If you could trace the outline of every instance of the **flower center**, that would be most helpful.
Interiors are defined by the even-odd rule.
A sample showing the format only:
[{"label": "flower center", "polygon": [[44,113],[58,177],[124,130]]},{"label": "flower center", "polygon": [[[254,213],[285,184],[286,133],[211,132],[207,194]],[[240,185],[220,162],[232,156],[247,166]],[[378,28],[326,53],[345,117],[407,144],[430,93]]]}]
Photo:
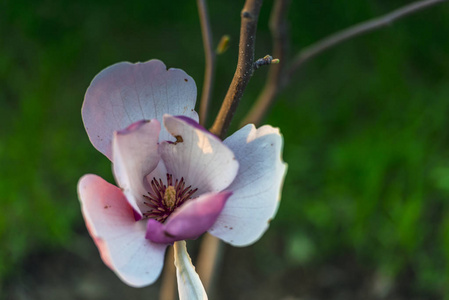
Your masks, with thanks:
[{"label": "flower center", "polygon": [[165,201],[163,201],[166,207],[172,207],[175,205],[176,199],[176,191],[174,187],[170,185],[166,188],[163,200]]},{"label": "flower center", "polygon": [[150,183],[152,190],[148,192],[148,195],[142,195],[147,200],[143,203],[148,206],[149,210],[143,214],[145,217],[154,219],[162,223],[166,220],[175,209],[180,206],[188,200],[192,198],[193,194],[199,189],[192,189],[191,186],[185,187],[185,181],[183,177],[179,180],[177,179],[173,183],[173,178],[171,174],[167,174],[167,185],[164,185],[161,179],[153,178]]}]

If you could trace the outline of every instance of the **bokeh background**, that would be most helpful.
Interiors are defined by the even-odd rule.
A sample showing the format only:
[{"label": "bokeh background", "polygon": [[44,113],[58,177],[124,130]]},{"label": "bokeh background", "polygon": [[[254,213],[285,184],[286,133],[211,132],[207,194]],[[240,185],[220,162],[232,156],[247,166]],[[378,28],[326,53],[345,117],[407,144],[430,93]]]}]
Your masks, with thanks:
[{"label": "bokeh background", "polygon": [[[281,128],[285,140],[284,159],[289,165],[280,209],[269,230],[259,242],[248,248],[225,247],[222,266],[218,271],[213,299],[442,299],[449,291],[449,7],[446,3],[399,21],[390,27],[355,39],[327,52],[304,66],[286,90],[280,94],[265,123]],[[113,183],[110,162],[91,146],[84,129],[80,114],[84,93],[90,82],[101,69],[120,61],[145,61],[152,58],[162,59],[168,67],[181,68],[194,78],[201,92],[204,63],[201,33],[195,1],[66,1],[5,0],[0,5],[0,299],[157,299],[160,281],[147,289],[133,289],[126,286],[101,262],[97,251],[85,229],[76,192],[77,181],[84,173],[96,173]],[[293,1],[288,18],[291,30],[291,55],[322,37],[353,24],[385,13],[411,2],[402,0],[368,0],[302,1]],[[242,1],[208,1],[215,45],[224,33],[232,37],[229,50],[217,58],[216,78],[210,120],[215,116],[235,70]],[[263,87],[267,68],[256,71],[246,91],[233,123],[232,133]],[[257,38],[256,56],[261,57],[271,52],[271,41],[267,23],[273,2],[266,0],[262,8]],[[198,241],[189,244],[194,258]]]}]

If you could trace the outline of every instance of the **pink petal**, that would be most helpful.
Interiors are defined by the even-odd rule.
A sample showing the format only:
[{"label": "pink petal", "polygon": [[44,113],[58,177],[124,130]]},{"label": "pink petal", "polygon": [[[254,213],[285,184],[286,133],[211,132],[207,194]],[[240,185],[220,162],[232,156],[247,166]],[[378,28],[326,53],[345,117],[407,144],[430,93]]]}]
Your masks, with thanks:
[{"label": "pink petal", "polygon": [[125,130],[114,132],[113,145],[113,165],[115,177],[118,184],[123,190],[130,204],[139,216],[140,220],[143,211],[148,208],[143,204],[144,199],[143,196],[147,194],[148,189],[145,185],[147,182],[145,176],[155,169],[161,159],[158,153],[158,141],[160,129],[160,123],[155,119],[148,121],[141,121],[134,123]]},{"label": "pink petal", "polygon": [[223,240],[235,246],[243,246],[251,244],[258,240],[267,229],[271,220],[276,213],[279,203],[283,181],[287,166],[283,161],[281,156],[283,143],[283,139],[278,130],[270,126],[263,126],[257,130],[253,125],[248,125],[235,133],[224,141],[234,152],[240,164],[239,172],[234,181],[227,189],[233,192],[224,209],[209,232]]},{"label": "pink petal", "polygon": [[197,198],[188,201],[172,213],[164,224],[152,219],[149,220],[147,226],[146,238],[157,243],[172,243],[176,241],[188,239],[195,239],[208,230],[215,222],[218,216],[223,209],[227,200],[231,196],[232,192],[224,191],[226,192],[204,194]]},{"label": "pink petal", "polygon": [[[113,132],[124,129],[131,124],[140,120],[158,119],[161,123],[163,114],[167,113],[177,115],[183,115],[198,120],[197,114],[194,110],[196,98],[196,86],[194,80],[181,69],[171,69],[167,70],[165,65],[160,60],[151,60],[144,63],[133,64],[126,62],[117,63],[101,71],[93,80],[86,93],[82,109],[82,115],[85,128],[94,147],[112,160],[112,140]],[[172,138],[163,128],[159,140],[168,140]]]},{"label": "pink petal", "polygon": [[167,245],[153,243],[145,239],[146,221],[135,222],[133,211],[120,189],[113,185],[108,183],[98,176],[89,174],[82,177],[78,184],[78,192],[86,225],[100,252],[102,258],[106,265],[112,269],[124,282],[131,286],[140,287],[153,283],[159,276],[163,266],[165,249]]},{"label": "pink petal", "polygon": [[233,153],[222,141],[202,127],[195,121],[185,117],[177,117],[166,115],[164,117],[164,125],[171,134],[182,141],[175,143],[170,143],[164,142],[160,144],[159,150],[168,172],[178,179],[183,177],[188,185],[198,189],[197,195],[210,192],[216,192],[224,190],[234,179],[238,171],[239,165]]}]

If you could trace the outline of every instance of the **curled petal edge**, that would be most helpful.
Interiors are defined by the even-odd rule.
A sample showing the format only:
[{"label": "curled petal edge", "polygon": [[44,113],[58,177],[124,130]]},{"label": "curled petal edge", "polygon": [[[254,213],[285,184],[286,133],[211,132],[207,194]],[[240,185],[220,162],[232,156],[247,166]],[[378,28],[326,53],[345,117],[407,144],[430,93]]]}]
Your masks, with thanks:
[{"label": "curled petal edge", "polygon": [[228,191],[222,191],[224,192],[204,194],[197,198],[189,200],[170,215],[164,224],[153,219],[149,219],[147,225],[146,238],[152,242],[164,244],[172,244],[176,241],[191,239],[195,239],[208,230],[215,222],[217,218],[225,206],[226,202],[233,193]]},{"label": "curled petal edge", "polygon": [[266,125],[256,129],[254,125],[250,124],[235,132],[223,142],[233,150],[240,164],[239,172],[234,181],[227,189],[233,192],[224,209],[213,226],[209,229],[209,233],[234,246],[247,246],[257,241],[268,228],[278,209],[283,183],[287,169],[287,165],[282,158],[283,139],[279,129]]}]

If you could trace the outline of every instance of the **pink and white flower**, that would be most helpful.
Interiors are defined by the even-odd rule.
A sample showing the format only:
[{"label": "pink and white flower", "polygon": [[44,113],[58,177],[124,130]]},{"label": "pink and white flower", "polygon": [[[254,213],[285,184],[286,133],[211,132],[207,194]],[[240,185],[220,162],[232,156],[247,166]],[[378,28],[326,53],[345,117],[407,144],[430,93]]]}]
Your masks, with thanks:
[{"label": "pink and white flower", "polygon": [[234,246],[243,246],[255,243],[267,229],[277,210],[286,166],[281,157],[283,139],[278,130],[270,126],[263,126],[257,129],[252,125],[247,125],[223,141],[219,139],[198,124],[198,116],[194,109],[196,98],[196,87],[193,79],[180,69],[168,69],[160,60],[152,60],[144,63],[119,63],[105,69],[96,76],[87,90],[82,110],[82,115],[86,130],[93,146],[110,159],[118,187],[105,181],[97,175],[87,174],[79,180],[78,191],[87,227],[99,250],[103,260],[123,281],[132,286],[140,287],[153,283],[158,277],[163,266],[166,247],[174,242],[189,239],[195,239],[207,232]]}]

